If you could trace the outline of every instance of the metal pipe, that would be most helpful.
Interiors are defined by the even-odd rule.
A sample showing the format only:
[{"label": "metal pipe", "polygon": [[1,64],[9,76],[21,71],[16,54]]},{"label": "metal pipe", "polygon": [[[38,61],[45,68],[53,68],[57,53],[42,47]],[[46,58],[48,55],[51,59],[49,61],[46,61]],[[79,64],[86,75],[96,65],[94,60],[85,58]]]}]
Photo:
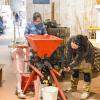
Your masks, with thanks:
[{"label": "metal pipe", "polygon": [[54,69],[52,69],[54,73],[60,77],[62,75],[58,72],[53,68]]},{"label": "metal pipe", "polygon": [[62,98],[62,100],[67,100],[65,95],[64,94],[64,93],[56,77],[53,71],[54,70],[50,70],[50,74],[51,74],[54,80],[54,82],[58,88],[60,94]]},{"label": "metal pipe", "polygon": [[39,100],[39,93],[40,81],[40,77],[41,76],[37,75],[37,78],[35,91],[35,96],[34,100]]},{"label": "metal pipe", "polygon": [[44,77],[42,73],[35,67],[33,65],[29,64],[30,67],[42,78]]}]

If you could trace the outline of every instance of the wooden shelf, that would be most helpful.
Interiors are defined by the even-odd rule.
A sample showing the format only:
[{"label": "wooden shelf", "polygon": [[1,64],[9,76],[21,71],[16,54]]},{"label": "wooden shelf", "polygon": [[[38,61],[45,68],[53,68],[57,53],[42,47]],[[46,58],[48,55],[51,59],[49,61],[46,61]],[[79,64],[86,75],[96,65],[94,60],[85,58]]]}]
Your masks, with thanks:
[{"label": "wooden shelf", "polygon": [[88,30],[100,30],[100,28],[94,27],[90,27],[92,28],[88,28]]}]

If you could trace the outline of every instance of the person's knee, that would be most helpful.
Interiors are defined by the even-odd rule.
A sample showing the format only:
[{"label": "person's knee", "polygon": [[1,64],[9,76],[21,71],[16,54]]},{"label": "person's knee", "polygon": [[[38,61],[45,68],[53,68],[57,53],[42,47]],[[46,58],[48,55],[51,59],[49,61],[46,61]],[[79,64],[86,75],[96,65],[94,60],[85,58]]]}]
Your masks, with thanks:
[{"label": "person's knee", "polygon": [[89,73],[84,73],[84,81],[87,82],[91,82],[91,74]]},{"label": "person's knee", "polygon": [[79,78],[79,70],[73,70],[72,75],[73,78]]}]

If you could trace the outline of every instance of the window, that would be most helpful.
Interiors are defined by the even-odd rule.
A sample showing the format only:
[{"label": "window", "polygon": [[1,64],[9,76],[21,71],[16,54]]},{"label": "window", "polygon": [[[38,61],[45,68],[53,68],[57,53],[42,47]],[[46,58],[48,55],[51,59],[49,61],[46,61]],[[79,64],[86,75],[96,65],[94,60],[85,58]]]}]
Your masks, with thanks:
[{"label": "window", "polygon": [[33,4],[49,4],[50,2],[50,0],[33,0]]}]

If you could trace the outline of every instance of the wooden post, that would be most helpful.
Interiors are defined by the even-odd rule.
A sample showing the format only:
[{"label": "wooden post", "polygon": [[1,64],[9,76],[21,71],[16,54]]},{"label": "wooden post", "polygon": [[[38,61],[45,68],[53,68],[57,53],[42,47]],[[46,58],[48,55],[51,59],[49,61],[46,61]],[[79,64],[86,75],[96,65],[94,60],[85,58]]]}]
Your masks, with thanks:
[{"label": "wooden post", "polygon": [[36,85],[35,92],[35,96],[34,100],[39,100],[39,93],[40,81],[40,76],[37,75]]},{"label": "wooden post", "polygon": [[51,20],[54,20],[55,18],[55,4],[56,3],[52,2],[51,14]]},{"label": "wooden post", "polygon": [[50,73],[52,77],[54,80],[54,82],[58,89],[61,97],[62,99],[63,100],[67,100],[67,99],[59,83],[53,71],[53,70],[48,69],[50,70]]}]

